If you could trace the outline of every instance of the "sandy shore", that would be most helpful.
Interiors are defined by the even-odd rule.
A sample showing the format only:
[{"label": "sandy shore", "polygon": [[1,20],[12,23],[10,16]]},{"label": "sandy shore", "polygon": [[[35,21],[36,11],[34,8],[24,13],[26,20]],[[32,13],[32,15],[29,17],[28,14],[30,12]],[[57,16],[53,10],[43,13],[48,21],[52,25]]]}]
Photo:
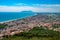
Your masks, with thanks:
[{"label": "sandy shore", "polygon": [[[9,22],[20,19],[24,19],[22,18],[16,18],[18,19],[14,19],[5,21],[0,22],[1,23]],[[36,12],[34,16],[38,14]],[[28,16],[31,17],[33,16]],[[25,18],[27,18],[26,16]]]},{"label": "sandy shore", "polygon": [[19,20],[17,19],[11,19],[13,20],[9,20],[0,22],[1,23],[10,22],[15,20]]}]

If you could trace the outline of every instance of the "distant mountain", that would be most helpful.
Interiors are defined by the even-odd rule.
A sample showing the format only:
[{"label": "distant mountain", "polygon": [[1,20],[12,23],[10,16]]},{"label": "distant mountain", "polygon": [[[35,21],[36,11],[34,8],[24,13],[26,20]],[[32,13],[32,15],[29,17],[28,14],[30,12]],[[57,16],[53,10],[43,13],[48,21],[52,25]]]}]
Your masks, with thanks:
[{"label": "distant mountain", "polygon": [[23,11],[20,13],[35,13],[32,11]]}]

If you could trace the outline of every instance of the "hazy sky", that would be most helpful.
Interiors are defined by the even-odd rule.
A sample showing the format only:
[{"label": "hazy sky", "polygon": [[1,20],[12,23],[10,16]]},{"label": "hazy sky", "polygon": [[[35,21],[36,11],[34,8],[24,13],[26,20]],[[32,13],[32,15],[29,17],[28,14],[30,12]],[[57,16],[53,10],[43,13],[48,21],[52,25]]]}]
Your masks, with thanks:
[{"label": "hazy sky", "polygon": [[27,11],[25,10],[29,11],[28,10],[36,12],[60,12],[60,0],[0,0],[0,12],[14,12]]}]

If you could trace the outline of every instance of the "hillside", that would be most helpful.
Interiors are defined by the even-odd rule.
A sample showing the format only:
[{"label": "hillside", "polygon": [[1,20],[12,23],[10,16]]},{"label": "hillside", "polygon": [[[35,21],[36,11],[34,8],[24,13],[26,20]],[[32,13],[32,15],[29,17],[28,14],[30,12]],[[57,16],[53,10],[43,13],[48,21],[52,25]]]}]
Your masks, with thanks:
[{"label": "hillside", "polygon": [[[60,13],[34,13],[38,15],[33,16],[20,19],[15,20],[8,22],[3,23],[4,26],[6,23],[6,27],[5,27],[1,29],[0,30],[1,30],[0,33],[0,37],[8,35],[13,35],[18,34],[22,32],[27,32],[35,27],[38,27],[36,26],[41,27],[42,25],[42,27],[46,29],[46,28],[50,30],[57,31],[59,31],[60,33],[60,15],[59,17]],[[23,13],[27,13],[29,12],[25,12]],[[31,12],[30,11],[30,13],[31,13]],[[0,25],[1,25],[1,24],[0,23]]]},{"label": "hillside", "polygon": [[8,36],[10,37],[6,36],[2,39],[4,40],[54,40],[52,39],[57,40],[57,39],[60,40],[60,33],[52,30],[45,29],[41,27],[35,27],[27,32],[22,32],[13,36]]}]

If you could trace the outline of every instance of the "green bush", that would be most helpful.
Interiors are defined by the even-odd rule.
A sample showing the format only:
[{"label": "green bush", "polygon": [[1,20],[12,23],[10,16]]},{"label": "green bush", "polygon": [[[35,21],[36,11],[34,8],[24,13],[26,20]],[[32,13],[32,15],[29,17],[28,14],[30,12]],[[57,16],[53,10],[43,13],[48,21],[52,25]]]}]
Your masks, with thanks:
[{"label": "green bush", "polygon": [[8,24],[0,24],[0,29],[5,28],[7,25]]},{"label": "green bush", "polygon": [[38,36],[42,37],[49,36],[59,36],[60,33],[56,31],[46,29],[39,27],[34,27],[33,29],[27,32],[24,32],[20,33],[20,35],[26,37],[24,36],[30,37],[34,36],[38,37]]}]

